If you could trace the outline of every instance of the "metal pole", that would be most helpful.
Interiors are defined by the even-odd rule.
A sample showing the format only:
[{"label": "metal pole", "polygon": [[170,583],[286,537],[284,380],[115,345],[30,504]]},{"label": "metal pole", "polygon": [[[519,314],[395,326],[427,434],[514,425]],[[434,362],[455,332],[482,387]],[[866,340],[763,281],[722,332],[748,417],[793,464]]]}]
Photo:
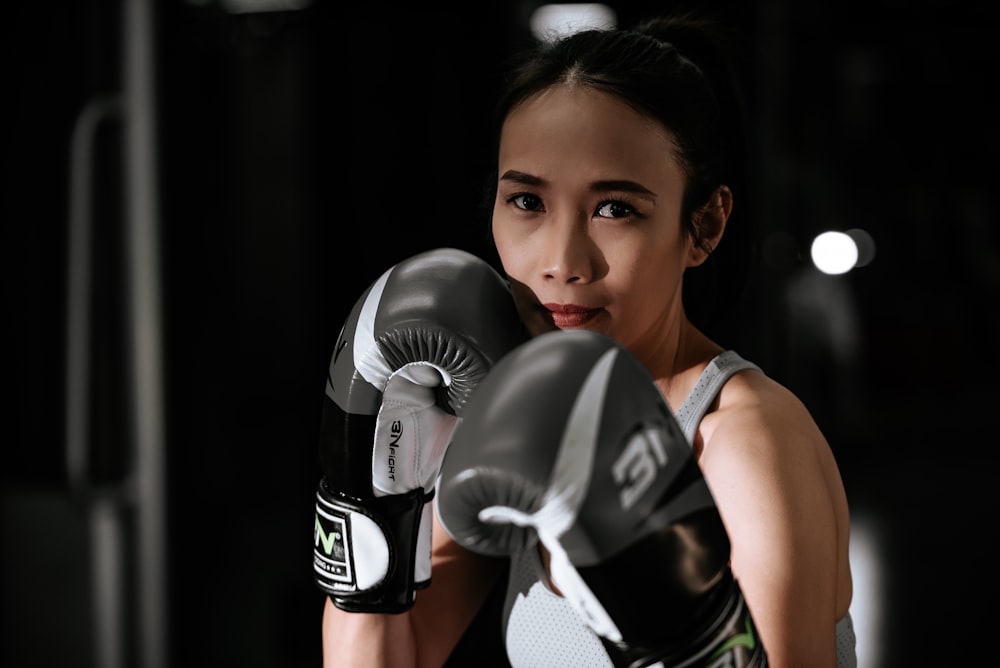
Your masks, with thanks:
[{"label": "metal pole", "polygon": [[165,422],[164,418],[159,225],[155,88],[156,75],[155,56],[154,8],[152,0],[124,0],[123,34],[126,135],[124,151],[125,204],[127,299],[131,364],[131,430],[135,444],[137,511],[136,531],[138,648],[140,664],[143,668],[163,668],[168,665],[168,618],[165,483]]},{"label": "metal pole", "polygon": [[91,257],[94,234],[92,222],[93,190],[92,174],[96,164],[95,138],[100,124],[112,121],[120,122],[121,102],[117,96],[93,99],[83,108],[73,128],[70,165],[67,289],[66,407],[65,440],[66,469],[72,493],[86,508],[89,526],[92,625],[94,641],[94,663],[99,668],[124,668],[125,615],[124,610],[126,586],[122,519],[128,484],[108,487],[95,485],[90,476],[88,461],[90,450],[90,393],[92,372],[90,358],[93,294]]}]

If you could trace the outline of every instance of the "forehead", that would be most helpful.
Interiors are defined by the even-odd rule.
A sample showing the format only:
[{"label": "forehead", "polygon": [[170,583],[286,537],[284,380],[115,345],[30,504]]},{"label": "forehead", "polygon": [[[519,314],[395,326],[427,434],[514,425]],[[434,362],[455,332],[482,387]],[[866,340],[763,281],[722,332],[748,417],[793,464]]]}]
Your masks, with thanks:
[{"label": "forehead", "polygon": [[535,155],[537,160],[557,161],[563,165],[600,165],[607,169],[677,168],[675,146],[672,133],[657,120],[636,110],[614,95],[581,85],[558,84],[529,97],[510,112],[503,125],[500,146],[500,163]]}]

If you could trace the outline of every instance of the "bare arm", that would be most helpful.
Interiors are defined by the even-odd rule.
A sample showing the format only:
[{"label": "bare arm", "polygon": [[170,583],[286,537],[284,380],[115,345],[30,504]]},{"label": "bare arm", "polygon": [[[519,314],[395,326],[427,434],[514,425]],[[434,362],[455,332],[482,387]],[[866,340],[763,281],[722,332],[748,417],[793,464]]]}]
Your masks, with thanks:
[{"label": "bare arm", "polygon": [[382,614],[349,613],[336,608],[327,596],[323,617],[322,629],[323,661],[324,668],[355,666],[416,666],[415,638],[410,625],[410,612],[395,615]]},{"label": "bare arm", "polygon": [[427,589],[418,591],[415,604],[410,611],[396,615],[351,613],[339,610],[327,599],[322,624],[323,668],[340,668],[352,666],[371,668],[440,666],[445,662],[487,596],[501,569],[503,561],[481,557],[465,550],[454,543],[439,524],[435,515],[433,533],[432,584]]},{"label": "bare arm", "polygon": [[829,470],[833,462],[826,441],[801,402],[781,386],[757,374],[744,374],[744,378],[727,387],[719,410],[703,423],[700,463],[711,488],[732,541],[732,564],[768,653],[770,665],[778,668],[791,667],[832,668],[836,667],[835,626],[838,615],[838,595],[843,584],[837,581],[846,568],[846,510],[838,472]]}]

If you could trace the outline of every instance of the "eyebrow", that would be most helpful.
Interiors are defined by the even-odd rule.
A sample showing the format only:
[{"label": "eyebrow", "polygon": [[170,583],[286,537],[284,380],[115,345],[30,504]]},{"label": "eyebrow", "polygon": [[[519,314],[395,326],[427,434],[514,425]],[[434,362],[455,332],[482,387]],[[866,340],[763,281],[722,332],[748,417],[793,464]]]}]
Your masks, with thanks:
[{"label": "eyebrow", "polygon": [[521,184],[539,186],[543,184],[543,181],[539,177],[515,170],[507,170],[499,179],[503,181],[509,181]]},{"label": "eyebrow", "polygon": [[592,184],[592,189],[598,191],[610,191],[614,190],[628,192],[639,195],[643,195],[654,199],[657,194],[636,182],[628,180],[604,180],[598,181]]},{"label": "eyebrow", "polygon": [[[619,179],[617,180],[600,180],[591,184],[590,189],[597,192],[614,191],[623,191],[650,198],[655,198],[657,194],[638,183],[630,180]],[[499,178],[503,181],[507,181],[525,185],[540,186],[544,184],[544,180],[534,175],[515,170],[508,170]]]}]

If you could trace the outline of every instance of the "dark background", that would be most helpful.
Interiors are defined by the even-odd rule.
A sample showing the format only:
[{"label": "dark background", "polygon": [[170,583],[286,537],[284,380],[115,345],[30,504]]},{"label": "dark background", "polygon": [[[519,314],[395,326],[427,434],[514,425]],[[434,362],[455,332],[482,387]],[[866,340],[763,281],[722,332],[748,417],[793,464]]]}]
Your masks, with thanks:
[{"label": "dark background", "polygon": [[[496,2],[449,8],[317,2],[298,11],[232,16],[213,2],[156,4],[156,79],[165,373],[170,665],[319,666],[321,596],[311,583],[312,502],[319,475],[316,444],[326,366],[343,317],[362,289],[389,265],[420,250],[453,245],[493,259],[479,197],[490,159],[489,109],[502,59],[525,40],[532,3]],[[760,245],[743,324],[725,340],[802,396],[831,440],[850,496],[855,526],[859,655],[873,666],[962,665],[978,661],[995,625],[987,612],[998,593],[990,557],[996,505],[993,458],[1000,282],[997,181],[996,24],[986,3],[832,0],[719,2],[752,38],[746,67],[754,111],[751,165]],[[64,460],[69,149],[73,124],[88,100],[121,90],[121,19],[117,2],[59,0],[13,4],[3,25],[2,238],[6,400],[0,464],[0,597],[0,665],[13,666],[93,666],[86,501],[70,491]],[[124,342],[120,132],[113,123],[101,131],[95,170],[95,326],[91,472],[111,487],[127,476],[130,458]],[[822,230],[864,228],[876,243],[875,259],[845,276],[823,277],[807,262],[810,239]],[[612,2],[622,24],[671,3]]]}]

